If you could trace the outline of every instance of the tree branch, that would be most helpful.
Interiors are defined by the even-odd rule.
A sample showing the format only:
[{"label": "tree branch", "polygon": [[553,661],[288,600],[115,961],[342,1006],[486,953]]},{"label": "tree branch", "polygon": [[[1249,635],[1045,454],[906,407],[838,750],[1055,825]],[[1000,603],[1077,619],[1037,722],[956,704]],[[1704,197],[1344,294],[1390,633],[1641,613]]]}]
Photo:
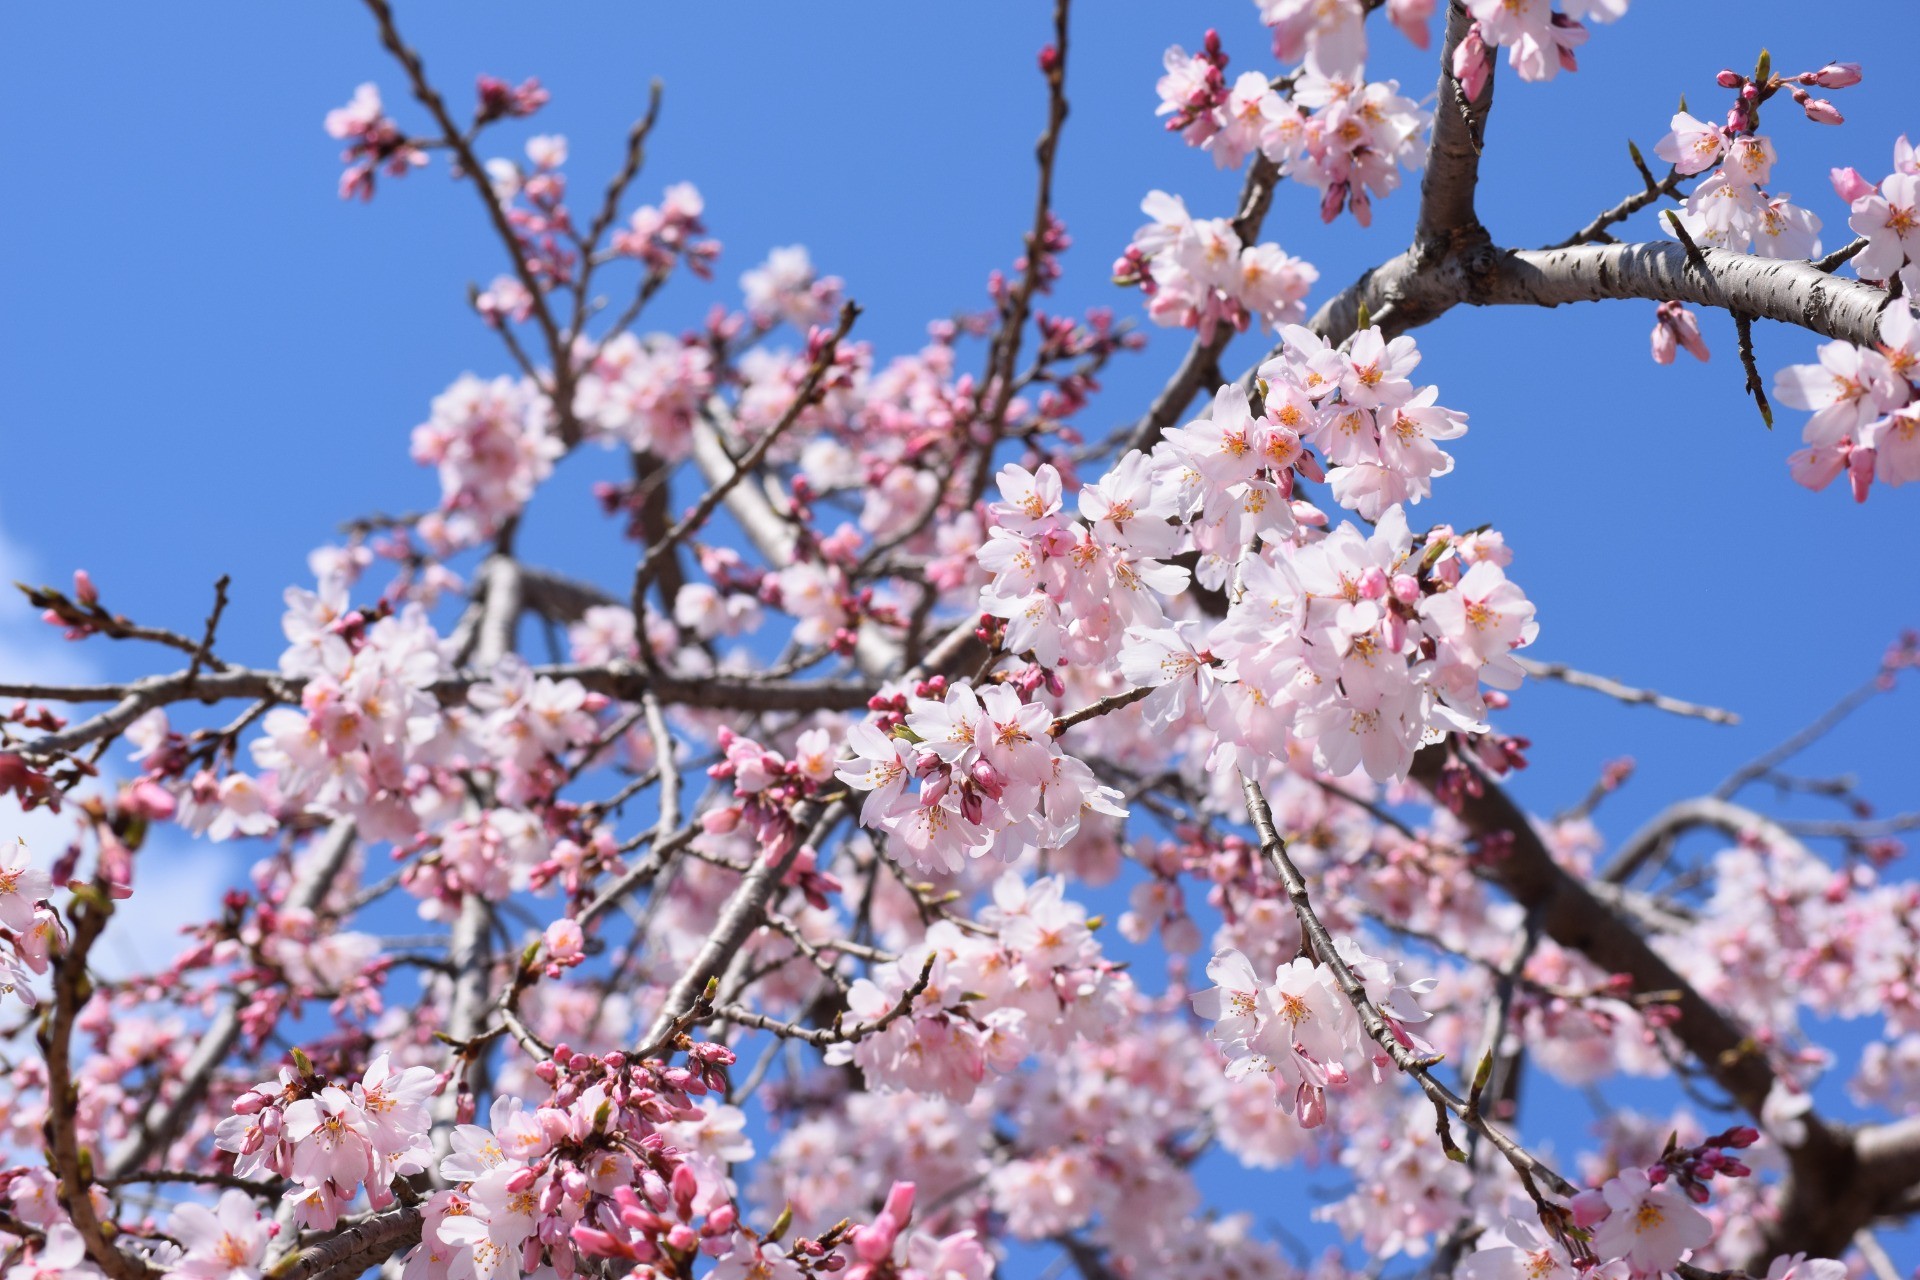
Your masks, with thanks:
[{"label": "tree branch", "polygon": [[1868,346],[1879,340],[1879,315],[1891,300],[1886,291],[1861,282],[1837,279],[1810,262],[1777,260],[1713,249],[1700,250],[1704,268],[1690,264],[1687,248],[1673,242],[1575,246],[1562,249],[1513,251],[1500,256],[1495,270],[1467,300],[1478,305],[1554,305],[1611,298],[1683,301],[1791,324],[1830,337]]},{"label": "tree branch", "polygon": [[1675,241],[1578,246],[1542,250],[1500,250],[1477,244],[1435,261],[1423,261],[1411,250],[1380,264],[1320,307],[1308,326],[1330,343],[1342,342],[1356,330],[1362,304],[1389,337],[1425,325],[1459,304],[1554,306],[1606,299],[1676,300],[1796,325],[1823,336],[1869,345],[1878,340],[1879,315],[1892,299],[1885,291],[1861,282],[1835,278],[1811,262],[1778,260],[1714,249],[1700,250],[1701,266],[1690,262],[1687,248]]},{"label": "tree branch", "polygon": [[1423,257],[1447,256],[1488,239],[1474,209],[1482,141],[1494,94],[1495,75],[1491,65],[1479,99],[1469,102],[1451,69],[1455,52],[1475,23],[1459,0],[1448,5],[1447,26],[1440,53],[1440,75],[1436,93],[1435,116],[1421,183],[1421,203],[1416,225],[1413,252]]},{"label": "tree branch", "polygon": [[1591,690],[1630,704],[1646,705],[1680,716],[1703,719],[1710,722],[1730,725],[1739,724],[1739,716],[1734,712],[1711,706],[1689,702],[1646,689],[1631,686],[1558,663],[1548,663],[1517,656],[1515,660],[1530,677],[1560,681],[1572,686]]}]

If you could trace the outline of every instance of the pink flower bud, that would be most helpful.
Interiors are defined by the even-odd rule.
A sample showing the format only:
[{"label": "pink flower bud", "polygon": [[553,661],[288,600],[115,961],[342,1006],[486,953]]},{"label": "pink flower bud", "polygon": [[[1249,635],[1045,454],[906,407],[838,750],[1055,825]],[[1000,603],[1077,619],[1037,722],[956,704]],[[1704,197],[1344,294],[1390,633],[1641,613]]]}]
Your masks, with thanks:
[{"label": "pink flower bud", "polygon": [[1854,448],[1848,458],[1848,470],[1849,480],[1856,502],[1863,503],[1867,500],[1869,490],[1874,477],[1876,450],[1872,448]]},{"label": "pink flower bud", "polygon": [[164,821],[172,817],[177,807],[175,797],[150,779],[140,779],[129,788],[124,801],[124,807],[135,813],[156,821]]},{"label": "pink flower bud", "polygon": [[675,1169],[671,1179],[671,1188],[673,1199],[682,1216],[690,1214],[692,1204],[698,1194],[699,1189],[698,1176],[689,1164],[681,1164]]},{"label": "pink flower bud", "polygon": [[1841,200],[1849,205],[1865,196],[1873,194],[1876,190],[1876,186],[1852,167],[1831,169],[1830,178],[1835,193]]},{"label": "pink flower bud", "polygon": [[1486,86],[1491,70],[1491,59],[1477,23],[1469,28],[1465,37],[1455,49],[1451,71],[1468,101],[1477,101]]},{"label": "pink flower bud", "polygon": [[1806,115],[1812,122],[1830,125],[1838,125],[1844,123],[1844,116],[1826,99],[1809,99],[1801,104]]},{"label": "pink flower bud", "polygon": [[1731,89],[1739,88],[1745,84],[1745,77],[1730,69],[1723,69],[1716,75],[1716,83],[1721,87]]},{"label": "pink flower bud", "polygon": [[1007,782],[1005,776],[988,761],[982,758],[975,761],[969,769],[969,775],[977,787],[990,798],[999,799],[1004,793]]},{"label": "pink flower bud", "polygon": [[1340,216],[1340,207],[1346,203],[1346,182],[1334,182],[1321,196],[1321,222],[1329,223]]},{"label": "pink flower bud", "polygon": [[911,1220],[916,1194],[916,1184],[909,1181],[897,1181],[892,1184],[883,1206],[883,1213],[891,1217],[898,1225],[897,1229],[904,1226]]},{"label": "pink flower bud", "polygon": [[872,1226],[857,1228],[852,1234],[852,1243],[855,1254],[865,1263],[878,1263],[890,1256],[896,1232],[888,1229],[892,1224],[883,1216]]},{"label": "pink flower bud", "polygon": [[1677,351],[1677,344],[1672,329],[1661,317],[1657,319],[1651,334],[1651,355],[1654,362],[1659,365],[1670,365],[1674,362]]},{"label": "pink flower bud", "polygon": [[1818,70],[1802,76],[1801,83],[1829,89],[1845,88],[1860,83],[1863,77],[1858,63],[1830,63]]},{"label": "pink flower bud", "polygon": [[98,604],[98,592],[86,570],[78,569],[73,573],[74,593],[75,599],[84,606],[92,607]]},{"label": "pink flower bud", "polygon": [[1391,594],[1399,603],[1410,606],[1417,604],[1421,597],[1421,590],[1417,578],[1406,574],[1399,574],[1394,576],[1390,584]]},{"label": "pink flower bud", "polygon": [[1388,594],[1388,580],[1384,571],[1377,566],[1370,566],[1363,574],[1359,584],[1359,591],[1362,598],[1373,600],[1383,599]]}]

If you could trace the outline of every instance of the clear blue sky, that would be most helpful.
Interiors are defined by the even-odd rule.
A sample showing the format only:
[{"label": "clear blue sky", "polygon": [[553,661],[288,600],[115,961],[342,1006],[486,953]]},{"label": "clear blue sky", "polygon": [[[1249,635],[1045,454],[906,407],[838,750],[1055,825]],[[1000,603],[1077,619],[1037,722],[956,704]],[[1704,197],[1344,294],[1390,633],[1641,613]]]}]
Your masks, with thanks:
[{"label": "clear blue sky", "polygon": [[[0,140],[12,194],[0,207],[7,299],[0,330],[0,532],[50,580],[88,567],[117,611],[193,631],[219,573],[235,580],[224,651],[260,664],[277,655],[279,594],[344,517],[431,503],[435,481],[406,459],[408,432],[454,376],[509,367],[462,299],[503,265],[471,195],[435,168],[383,187],[370,208],[336,200],[337,148],[319,122],[363,80],[377,81],[405,120],[417,119],[360,6],[180,2],[168,5],[9,5],[0,21]],[[1547,313],[1458,311],[1417,335],[1444,402],[1472,415],[1454,473],[1413,517],[1501,527],[1543,624],[1537,654],[1741,712],[1739,729],[1676,721],[1562,688],[1527,688],[1505,723],[1537,744],[1519,793],[1541,811],[1571,803],[1610,757],[1636,755],[1642,773],[1601,815],[1616,838],[1667,801],[1701,791],[1858,682],[1899,628],[1920,625],[1919,489],[1877,492],[1868,505],[1795,487],[1784,469],[1800,423],[1788,410],[1770,435],[1744,396],[1729,323],[1705,319],[1714,361],[1659,370],[1646,359],[1651,303],[1611,303]],[[1012,260],[1031,206],[1031,148],[1043,108],[1032,56],[1047,34],[1039,2],[678,5],[402,2],[401,24],[455,102],[465,102],[475,73],[543,78],[555,100],[533,129],[568,135],[576,190],[597,192],[653,76],[666,80],[665,109],[637,195],[692,180],[726,249],[715,285],[669,289],[649,323],[671,329],[694,323],[772,246],[802,242],[866,309],[859,331],[885,356],[918,346],[927,320],[981,304],[985,273]],[[1822,130],[1783,105],[1766,122],[1782,157],[1775,181],[1827,220],[1829,248],[1849,235],[1824,174],[1835,163],[1883,176],[1895,135],[1920,128],[1907,85],[1920,12],[1910,1],[1643,3],[1619,25],[1595,31],[1579,74],[1532,86],[1502,74],[1488,139],[1480,211],[1499,242],[1526,246],[1560,239],[1635,187],[1625,140],[1650,150],[1682,92],[1707,116],[1723,99],[1711,76],[1770,45],[1776,69],[1860,60],[1867,83],[1837,96],[1848,125]],[[1218,24],[1238,69],[1272,67],[1252,4],[1086,0],[1075,20],[1059,206],[1075,239],[1058,305],[1136,307],[1105,280],[1150,188],[1178,191],[1198,213],[1227,212],[1238,181],[1159,131],[1152,88],[1162,49]],[[526,533],[529,555],[618,582],[629,555],[584,495],[617,461],[590,449],[565,465]],[[1311,191],[1283,187],[1267,235],[1321,267],[1319,298],[1407,242],[1414,193],[1386,200],[1371,232],[1319,224]],[[1867,713],[1813,764],[1857,773],[1887,811],[1920,808],[1912,694]],[[1178,358],[1185,336],[1156,330],[1146,353],[1115,366],[1089,427],[1133,418]],[[1429,96],[1433,62],[1387,32],[1372,69]],[[1812,336],[1761,323],[1756,346],[1764,369],[1812,358]],[[154,654],[98,650],[93,669],[116,677],[146,673]],[[11,633],[0,656],[34,644]]]}]

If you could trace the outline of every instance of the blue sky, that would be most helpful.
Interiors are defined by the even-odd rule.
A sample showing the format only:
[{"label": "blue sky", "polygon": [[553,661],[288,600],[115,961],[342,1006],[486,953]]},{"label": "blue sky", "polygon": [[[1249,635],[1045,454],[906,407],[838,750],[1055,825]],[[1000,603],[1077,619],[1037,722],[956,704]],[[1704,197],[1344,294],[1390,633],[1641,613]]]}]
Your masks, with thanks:
[{"label": "blue sky", "polygon": [[[430,504],[436,485],[406,458],[408,432],[456,375],[506,372],[504,354],[464,306],[465,287],[503,266],[473,198],[436,168],[383,187],[371,207],[336,200],[337,151],[319,121],[366,79],[416,117],[359,6],[182,2],[167,6],[8,6],[0,24],[0,144],[14,191],[0,209],[9,301],[0,322],[0,516],[8,569],[57,581],[84,565],[119,612],[194,631],[221,572],[235,582],[223,650],[262,665],[278,654],[278,595],[347,516]],[[1641,774],[1600,815],[1616,838],[1668,801],[1702,791],[1857,683],[1898,629],[1920,625],[1914,491],[1878,491],[1868,505],[1795,487],[1784,469],[1800,424],[1789,410],[1769,434],[1744,396],[1729,323],[1705,318],[1713,362],[1656,369],[1646,357],[1652,303],[1615,303],[1540,312],[1459,310],[1417,335],[1442,402],[1472,415],[1455,470],[1413,518],[1501,528],[1543,624],[1536,654],[1741,712],[1738,729],[1678,721],[1557,686],[1523,690],[1505,724],[1536,742],[1518,793],[1543,812],[1572,803],[1611,757],[1635,755]],[[676,284],[648,318],[657,329],[694,325],[771,246],[802,242],[866,309],[858,330],[884,357],[919,346],[929,320],[982,304],[986,272],[1013,259],[1031,206],[1031,149],[1044,106],[1032,56],[1046,37],[1048,5],[734,4],[717,24],[709,7],[597,3],[546,5],[403,3],[401,24],[457,103],[479,73],[544,79],[555,100],[534,129],[502,130],[494,155],[533,130],[568,135],[576,190],[597,192],[653,76],[666,80],[665,109],[636,196],[692,180],[726,249],[714,285]],[[1723,100],[1711,77],[1770,46],[1776,69],[1858,59],[1867,83],[1837,96],[1849,123],[1821,130],[1783,104],[1766,121],[1782,158],[1775,182],[1826,219],[1829,248],[1849,236],[1824,174],[1837,163],[1884,175],[1895,135],[1920,127],[1901,88],[1920,12],[1907,0],[1638,5],[1622,24],[1594,32],[1579,74],[1532,86],[1502,75],[1487,142],[1480,210],[1498,242],[1526,246],[1559,239],[1636,187],[1625,140],[1649,152],[1682,92],[1706,116]],[[1075,241],[1055,308],[1137,305],[1105,280],[1153,187],[1181,193],[1198,213],[1227,212],[1239,180],[1161,132],[1152,114],[1160,51],[1219,25],[1237,70],[1272,67],[1252,4],[1089,0],[1075,19],[1058,203]],[[631,554],[586,496],[618,463],[591,449],[565,464],[525,534],[528,555],[616,583]],[[1372,231],[1319,224],[1312,191],[1283,187],[1265,233],[1322,270],[1313,303],[1407,242],[1415,192],[1382,203]],[[1886,812],[1920,808],[1910,692],[1867,710],[1808,767],[1855,772]],[[1178,359],[1185,335],[1154,329],[1147,352],[1114,365],[1087,428],[1129,422]],[[1372,69],[1429,96],[1433,60],[1383,32]],[[1812,359],[1813,337],[1763,322],[1755,331],[1763,369]],[[47,661],[29,620],[7,611],[0,660]],[[88,652],[86,670],[125,678],[162,659],[121,647]],[[1260,349],[1249,337],[1228,362],[1237,370]]]}]

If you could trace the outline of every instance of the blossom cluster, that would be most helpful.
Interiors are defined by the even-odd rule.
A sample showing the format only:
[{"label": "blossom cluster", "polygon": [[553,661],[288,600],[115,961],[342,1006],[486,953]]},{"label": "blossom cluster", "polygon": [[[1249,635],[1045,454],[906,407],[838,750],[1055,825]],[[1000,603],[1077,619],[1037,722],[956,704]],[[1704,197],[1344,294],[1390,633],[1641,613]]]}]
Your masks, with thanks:
[{"label": "blossom cluster", "polygon": [[564,450],[552,427],[547,400],[523,380],[501,377],[486,381],[466,374],[432,402],[430,419],[413,430],[412,455],[416,462],[437,468],[442,494],[439,513],[416,526],[441,556],[476,544],[498,532],[504,523],[519,513]]},{"label": "blossom cluster", "polygon": [[1004,1076],[1035,1055],[1057,1053],[1076,1037],[1092,1036],[1124,1014],[1132,984],[1103,956],[1083,905],[1065,897],[1065,882],[1057,876],[1026,882],[1010,871],[994,882],[992,904],[978,915],[980,929],[963,929],[949,920],[935,921],[919,944],[855,982],[848,995],[849,1010],[866,1025],[877,1026],[904,1000],[906,1012],[864,1038],[831,1046],[826,1061],[859,1066],[870,1088],[906,1090],[968,1103],[989,1070]]},{"label": "blossom cluster", "polygon": [[[1331,347],[1306,328],[1294,325],[1283,331],[1284,344],[1278,354],[1258,368],[1268,419],[1314,448],[1328,467],[1326,474],[1335,502],[1375,521],[1393,504],[1417,504],[1431,493],[1431,480],[1451,472],[1454,460],[1435,443],[1459,437],[1466,432],[1466,414],[1437,405],[1437,386],[1416,387],[1407,377],[1421,360],[1416,343],[1405,335],[1388,340],[1377,327],[1362,330],[1341,348]],[[1240,403],[1215,397],[1215,417],[1225,414],[1228,423],[1210,425],[1208,433],[1240,430]],[[1212,482],[1229,486],[1245,479],[1243,467],[1221,476],[1221,458],[1207,457]]]},{"label": "blossom cluster", "polygon": [[408,138],[385,111],[377,85],[366,83],[359,86],[349,104],[328,112],[323,123],[329,136],[349,143],[341,158],[347,166],[340,179],[339,192],[343,199],[372,197],[379,172],[398,177],[427,163],[427,153],[414,141]]},{"label": "blossom cluster", "polygon": [[432,1069],[416,1065],[395,1070],[386,1054],[372,1060],[362,1078],[342,1086],[317,1075],[302,1058],[282,1069],[277,1079],[262,1083],[236,1101],[233,1114],[220,1122],[215,1133],[215,1145],[234,1154],[236,1174],[245,1178],[268,1173],[293,1183],[283,1197],[301,1226],[330,1229],[363,1190],[374,1209],[395,1204],[394,1180],[425,1169],[430,1159],[428,1102],[444,1083]]},{"label": "blossom cluster", "polygon": [[1851,263],[1862,279],[1885,282],[1899,279],[1907,296],[1912,297],[1920,283],[1920,218],[1920,156],[1904,135],[1894,144],[1893,171],[1876,186],[1851,167],[1832,170],[1835,193],[1850,206],[1849,226],[1868,241]]},{"label": "blossom cluster", "polygon": [[1493,50],[1506,48],[1508,64],[1526,81],[1552,80],[1562,70],[1578,70],[1574,50],[1584,44],[1589,35],[1585,22],[1609,23],[1625,15],[1628,0],[1562,0],[1562,8],[1556,9],[1553,0],[1464,0],[1464,7],[1474,20],[1466,35],[1455,48],[1451,70],[1467,99],[1477,102],[1491,73]]},{"label": "blossom cluster", "polygon": [[1699,120],[1683,108],[1672,117],[1669,131],[1656,145],[1656,153],[1684,177],[1713,170],[1688,196],[1677,216],[1687,235],[1699,245],[1776,258],[1817,257],[1821,220],[1807,208],[1792,204],[1785,194],[1772,195],[1766,189],[1778,156],[1770,138],[1759,133],[1760,105],[1787,83],[1814,122],[1836,124],[1842,119],[1828,101],[1810,99],[1801,83],[1836,88],[1859,83],[1859,69],[1851,64],[1835,64],[1798,76],[1757,81],[1729,70],[1720,72],[1718,83],[1737,92],[1722,126]]},{"label": "blossom cluster", "polygon": [[[1346,1088],[1362,1071],[1377,1081],[1394,1068],[1381,1047],[1371,1039],[1328,964],[1300,956],[1281,966],[1270,982],[1258,975],[1244,953],[1228,950],[1215,955],[1206,973],[1217,985],[1192,996],[1195,1013],[1214,1024],[1210,1034],[1228,1053],[1227,1074],[1269,1079],[1279,1104],[1291,1110],[1304,1128],[1318,1127],[1326,1120],[1328,1090]],[[1340,962],[1363,982],[1368,999],[1380,1010],[1390,1030],[1406,1044],[1418,1044],[1406,1027],[1427,1020],[1416,998],[1433,987],[1432,980],[1400,985],[1391,964],[1366,955],[1350,938],[1337,939]]]},{"label": "blossom cluster", "polygon": [[928,682],[881,721],[855,724],[847,735],[851,757],[838,768],[839,779],[864,792],[861,822],[888,835],[889,848],[905,863],[923,869],[957,873],[972,859],[992,855],[1008,863],[1031,851],[1059,848],[1074,836],[1086,811],[1125,816],[1118,790],[1100,784],[1086,763],[1059,750],[1049,710],[1005,682],[977,690],[967,683]]},{"label": "blossom cluster", "polygon": [[17,840],[11,848],[0,849],[0,997],[11,997],[32,1008],[38,1001],[32,984],[34,976],[46,973],[59,926],[58,919],[46,902],[52,891],[52,879],[47,871],[34,865],[24,838]]},{"label": "blossom cluster", "polygon": [[[1165,53],[1166,73],[1159,82],[1160,110],[1188,144],[1209,150],[1219,167],[1236,168],[1257,153],[1275,165],[1279,172],[1321,193],[1321,219],[1331,223],[1347,208],[1363,226],[1370,225],[1372,201],[1398,188],[1401,169],[1417,170],[1424,161],[1423,138],[1432,116],[1399,92],[1398,81],[1368,82],[1358,67],[1309,62],[1282,91],[1257,71],[1244,72],[1228,86],[1221,71],[1226,60],[1211,32],[1207,48],[1195,55],[1176,45]],[[1153,257],[1151,238],[1168,234],[1150,227],[1137,234],[1128,256]],[[1171,212],[1184,219],[1184,211],[1155,208],[1166,201],[1156,193],[1146,210],[1165,225]]]},{"label": "blossom cluster", "polygon": [[1221,326],[1243,331],[1255,317],[1268,329],[1303,317],[1303,300],[1319,273],[1312,265],[1288,255],[1276,244],[1245,245],[1229,219],[1192,219],[1179,197],[1155,190],[1142,202],[1142,210],[1155,220],[1139,229],[1113,271],[1116,284],[1139,286],[1148,297],[1148,314],[1158,325],[1197,329],[1205,339]]},{"label": "blossom cluster", "polygon": [[1838,340],[1821,345],[1817,364],[1789,366],[1775,374],[1774,395],[1786,405],[1812,412],[1801,433],[1806,447],[1788,459],[1793,478],[1809,488],[1822,490],[1844,471],[1857,501],[1865,501],[1874,479],[1895,487],[1920,478],[1920,375],[1920,321],[1905,303],[1895,303],[1880,314],[1880,341],[1869,348]]}]

